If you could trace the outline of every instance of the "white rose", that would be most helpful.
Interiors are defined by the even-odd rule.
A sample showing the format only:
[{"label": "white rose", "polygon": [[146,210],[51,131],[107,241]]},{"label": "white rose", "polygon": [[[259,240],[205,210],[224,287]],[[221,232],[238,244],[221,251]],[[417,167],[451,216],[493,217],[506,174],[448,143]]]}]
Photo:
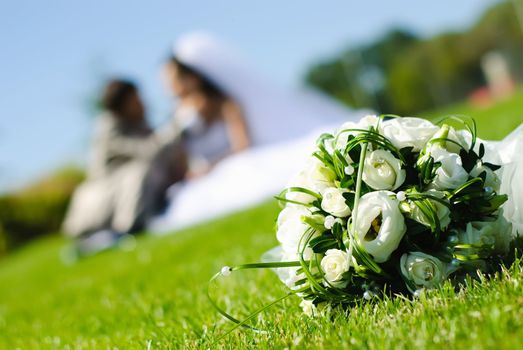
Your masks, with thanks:
[{"label": "white rose", "polygon": [[363,181],[372,188],[376,190],[394,190],[401,186],[405,180],[406,174],[405,170],[401,168],[401,163],[399,159],[395,158],[393,154],[386,150],[375,150],[366,157],[363,170]]},{"label": "white rose", "polygon": [[[304,170],[299,173],[288,183],[287,187],[299,187],[314,191],[314,186],[306,171]],[[306,193],[295,191],[285,193],[285,198],[289,200],[296,201],[301,203],[308,204],[312,202],[317,198]]]},{"label": "white rose", "polygon": [[320,193],[327,188],[334,186],[334,182],[336,179],[336,175],[334,171],[326,166],[324,163],[315,157],[312,157],[309,161],[306,170],[306,174],[314,191]]},{"label": "white rose", "polygon": [[431,156],[433,157],[435,162],[439,162],[442,164],[436,170],[436,175],[432,184],[435,189],[442,190],[454,189],[465,183],[468,179],[468,174],[462,166],[462,162],[460,156],[457,154],[449,152],[439,145],[432,145],[429,150]]},{"label": "white rose", "polygon": [[326,251],[325,255],[321,261],[321,267],[324,273],[324,277],[327,282],[334,286],[342,286],[347,282],[343,280],[343,274],[348,271],[350,266],[348,253],[337,249],[330,249]]},{"label": "white rose", "polygon": [[[273,270],[282,282],[287,285],[288,288],[295,290],[300,289],[309,285],[309,283],[305,274],[299,267],[282,267],[278,268],[274,268]],[[277,246],[262,255],[262,262],[266,263],[271,262],[281,262],[296,261],[300,258],[297,251],[294,252],[284,251],[282,246]],[[309,246],[304,252],[303,256],[306,261],[311,259],[314,253]],[[320,270],[315,266],[310,269],[312,274],[317,274]],[[297,295],[302,296],[303,294],[298,292]]]},{"label": "white rose", "polygon": [[393,145],[399,149],[406,147],[413,147],[413,151],[418,152],[422,150],[431,138],[439,129],[438,127],[425,119],[408,117],[401,118],[394,118],[383,122],[381,129],[382,134],[390,140]]},{"label": "white rose", "polygon": [[[336,178],[336,174],[322,162],[315,157],[311,157],[307,162],[305,168],[296,175],[289,183],[287,187],[301,187],[320,194],[325,188],[334,186],[334,181]],[[316,199],[315,197],[305,193],[297,191],[293,191],[286,194],[286,199],[308,204],[312,202]]]},{"label": "white rose", "polygon": [[497,253],[507,253],[512,239],[512,231],[511,224],[504,218],[502,209],[500,209],[496,221],[475,221],[467,223],[466,230],[458,233],[458,241],[463,244],[494,245],[494,251]]},{"label": "white rose", "polygon": [[316,306],[314,305],[312,300],[308,300],[304,299],[305,300],[302,300],[299,306],[301,307],[305,315],[309,316],[307,317],[312,317],[316,316],[317,312]]},{"label": "white rose", "polygon": [[[303,280],[306,279],[306,275],[303,273],[298,273],[299,268],[295,267],[290,268],[279,268],[275,270],[280,270],[287,269],[288,271],[286,275],[282,273],[279,274],[282,281],[286,284],[288,288],[295,290],[308,285],[308,282],[303,283]],[[285,261],[295,261],[299,259],[297,256],[291,259]],[[298,281],[301,283],[297,286]],[[280,276],[285,276],[283,278]]]},{"label": "white rose", "polygon": [[[400,260],[401,274],[417,288],[425,288],[430,289],[438,286],[447,278],[447,265],[435,257],[419,252],[414,252],[407,254],[403,254]],[[407,284],[408,288],[413,292],[412,288]]]},{"label": "white rose", "polygon": [[376,115],[370,114],[363,117],[359,120],[358,125],[360,129],[370,129],[371,127],[375,127],[378,125],[379,119]]},{"label": "white rose", "polygon": [[277,239],[280,243],[284,252],[293,253],[297,253],[300,240],[308,229],[311,227],[302,221],[302,216],[310,216],[311,213],[305,208],[301,206],[293,206],[287,205],[280,213],[277,220]]},{"label": "white rose", "polygon": [[[309,285],[306,274],[303,272],[299,272],[302,270],[297,267],[288,267],[286,268],[278,268],[274,269],[281,281],[289,288],[295,290],[300,289]],[[280,260],[283,262],[290,261],[295,261],[299,260],[298,254],[284,254],[284,259]],[[309,260],[313,254],[312,249],[308,248],[307,249],[311,253],[309,257],[304,256],[304,260]],[[312,274],[318,273],[318,268],[314,266],[311,270]],[[301,297],[302,293],[296,293]],[[303,254],[307,256],[307,251]]]},{"label": "white rose", "polygon": [[321,208],[325,211],[334,216],[339,217],[344,217],[348,216],[351,212],[351,210],[347,204],[342,194],[348,191],[338,188],[334,187],[330,187],[323,191],[323,197],[321,203]]},{"label": "white rose", "polygon": [[343,130],[353,129],[368,130],[372,127],[377,127],[379,119],[376,115],[367,115],[359,120],[357,123],[350,121],[343,124],[338,130],[337,134],[335,148],[339,150],[344,150],[347,144],[350,135],[356,135],[360,133],[359,131],[345,131]]},{"label": "white rose", "polygon": [[472,140],[472,136],[468,130],[457,130],[451,127],[450,128],[449,133],[447,137],[451,140],[457,142],[455,143],[451,142],[447,142],[446,149],[450,152],[459,153],[461,149],[469,150]]},{"label": "white rose", "polygon": [[438,141],[434,143],[439,145],[443,148],[449,152],[459,154],[461,149],[469,150],[472,140],[472,135],[466,130],[457,130],[445,124],[440,128],[440,130],[433,135],[432,139],[436,139],[441,138],[445,140]]},{"label": "white rose", "polygon": [[330,312],[331,308],[329,303],[327,302],[322,302],[317,305],[314,304],[312,300],[309,300],[303,299],[299,305],[302,309],[306,316],[313,317],[324,315]]},{"label": "white rose", "polygon": [[358,134],[360,132],[352,131],[346,131],[344,130],[353,129],[361,129],[358,125],[357,123],[351,122],[346,122],[340,127],[336,134],[335,143],[334,147],[338,150],[344,150],[347,144],[349,136]]},{"label": "white rose", "polygon": [[355,231],[358,241],[369,254],[371,254],[376,262],[381,263],[387,261],[394,250],[396,250],[400,242],[406,231],[406,227],[403,216],[398,208],[399,202],[393,192],[385,191],[377,191],[368,193],[361,197],[357,209],[355,221]]},{"label": "white rose", "polygon": [[499,178],[494,171],[493,171],[489,168],[483,165],[482,162],[478,162],[475,166],[470,172],[470,176],[476,177],[480,175],[481,173],[485,172],[486,177],[485,180],[485,186],[490,187],[494,190],[494,191],[499,192],[501,184],[501,182]]}]

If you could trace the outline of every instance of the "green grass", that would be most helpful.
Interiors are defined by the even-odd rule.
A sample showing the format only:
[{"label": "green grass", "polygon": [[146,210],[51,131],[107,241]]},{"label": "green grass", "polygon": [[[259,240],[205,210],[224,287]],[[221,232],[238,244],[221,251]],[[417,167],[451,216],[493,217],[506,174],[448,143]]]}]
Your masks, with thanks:
[{"label": "green grass", "polygon": [[477,123],[479,136],[486,140],[498,140],[504,137],[523,122],[523,89],[519,89],[514,95],[509,98],[496,103],[487,107],[476,107],[466,103],[455,105],[435,111],[424,112],[419,115],[435,120],[441,117],[449,115],[463,115],[473,117]]},{"label": "green grass", "polygon": [[[67,266],[60,261],[60,252],[66,242],[60,237],[45,238],[23,247],[0,261],[0,349],[113,349],[173,349],[184,348],[266,349],[407,348],[517,349],[523,342],[523,275],[519,264],[494,279],[471,283],[466,289],[456,292],[447,286],[419,300],[401,298],[378,300],[358,305],[348,312],[334,311],[325,317],[309,319],[300,312],[298,297],[291,297],[260,315],[256,320],[257,325],[269,332],[261,334],[246,330],[236,330],[220,341],[215,341],[233,325],[219,316],[206,299],[205,288],[210,277],[223,266],[258,261],[262,253],[276,245],[273,228],[278,209],[274,201],[261,206],[167,236],[143,236],[138,238],[137,247],[134,251],[112,250]],[[222,280],[212,292],[223,306],[239,317],[285,294],[286,290],[271,271],[240,271]],[[441,113],[464,113],[477,118],[481,137],[495,139],[505,135],[523,120],[523,92],[514,98],[486,110],[476,110],[464,105]]]}]

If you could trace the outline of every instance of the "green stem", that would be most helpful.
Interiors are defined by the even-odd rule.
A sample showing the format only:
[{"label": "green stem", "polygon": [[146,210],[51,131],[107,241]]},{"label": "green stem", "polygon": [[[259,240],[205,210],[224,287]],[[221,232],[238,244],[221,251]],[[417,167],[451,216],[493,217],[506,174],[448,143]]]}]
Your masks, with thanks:
[{"label": "green stem", "polygon": [[[357,175],[356,188],[353,211],[352,216],[353,220],[352,221],[352,227],[350,228],[353,232],[356,226],[357,214],[357,210],[361,193],[361,188],[363,171],[364,165],[367,149],[367,141],[361,144],[361,149]],[[346,246],[349,242],[346,242]],[[349,235],[352,233],[348,233]]]},{"label": "green stem", "polygon": [[[212,297],[210,291],[212,283],[221,276],[223,276],[221,272],[217,272],[210,280],[207,285],[207,297],[212,306],[224,317],[236,324],[236,325],[215,341],[217,342],[239,327],[243,327],[258,332],[262,332],[264,331],[246,324],[257,315],[269,308],[273,305],[290,296],[296,293],[293,291],[275,300],[269,304],[262,307],[252,313],[246,318],[242,320],[237,319],[222,308],[218,304]],[[237,265],[231,268],[231,271],[246,269],[268,268],[289,267],[301,266],[299,261],[290,261],[288,262],[258,263]]]},{"label": "green stem", "polygon": [[240,327],[244,327],[257,332],[266,332],[266,331],[256,328],[247,325],[247,323],[259,314],[292,295],[295,295],[294,291],[287,294],[256,310],[247,317],[241,321],[240,321],[235,318],[231,316],[220,308],[211,300],[213,304],[222,315],[228,319],[236,323],[231,329],[221,336],[216,339],[213,343],[213,345],[215,344],[230,334],[235,330]]},{"label": "green stem", "polygon": [[300,261],[283,261],[281,262],[277,262],[257,263],[243,264],[231,267],[231,271],[234,271],[246,269],[255,269],[274,268],[293,267],[297,267],[301,266],[301,265]]}]

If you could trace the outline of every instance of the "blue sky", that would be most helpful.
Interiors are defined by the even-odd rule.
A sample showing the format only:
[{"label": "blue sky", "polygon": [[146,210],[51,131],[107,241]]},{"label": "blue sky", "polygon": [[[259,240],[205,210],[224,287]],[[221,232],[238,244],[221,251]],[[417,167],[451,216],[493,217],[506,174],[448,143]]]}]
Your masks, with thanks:
[{"label": "blue sky", "polygon": [[134,1],[130,0],[44,1],[4,0],[0,5],[0,191],[20,186],[64,164],[85,162],[93,118],[90,100],[95,96],[96,90],[106,76],[123,75],[136,79],[140,83],[153,120],[158,123],[167,116],[170,103],[158,77],[161,62],[178,36],[186,31],[205,30],[217,34],[239,48],[256,68],[274,82],[289,87],[299,85],[306,68],[312,63],[348,47],[372,40],[394,26],[405,27],[425,36],[448,30],[460,30],[471,24],[494,0],[451,0],[429,1],[398,0],[336,1],[282,0],[249,1],[241,0],[201,1]]}]

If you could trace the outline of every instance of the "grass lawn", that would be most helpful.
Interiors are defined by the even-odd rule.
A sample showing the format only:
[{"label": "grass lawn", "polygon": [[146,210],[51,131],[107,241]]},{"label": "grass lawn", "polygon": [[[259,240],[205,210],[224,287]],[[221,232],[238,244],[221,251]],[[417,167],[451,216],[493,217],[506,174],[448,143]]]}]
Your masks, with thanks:
[{"label": "grass lawn", "polygon": [[496,103],[488,107],[474,107],[467,103],[455,105],[436,111],[430,111],[426,113],[422,113],[419,115],[435,120],[439,117],[450,115],[463,115],[472,117],[476,120],[478,127],[478,132],[480,137],[486,140],[498,140],[504,137],[523,122],[523,89],[521,89],[511,97],[505,100]]},{"label": "grass lawn", "polygon": [[[233,325],[219,316],[206,299],[205,286],[210,277],[223,266],[258,261],[261,254],[276,244],[273,228],[278,209],[273,202],[167,236],[141,236],[134,251],[112,250],[68,266],[60,261],[60,251],[64,245],[63,239],[55,236],[42,239],[22,248],[0,261],[0,349],[73,349],[82,348],[105,349],[174,349],[183,348],[268,349],[405,348],[518,349],[523,343],[523,275],[519,264],[492,280],[470,283],[470,287],[458,292],[446,287],[418,300],[399,298],[362,303],[347,313],[335,310],[328,317],[311,319],[301,314],[298,298],[291,297],[260,315],[255,322],[268,333],[237,330],[216,343],[216,340]],[[240,318],[252,310],[287,293],[272,271],[237,271],[222,281],[213,292],[222,305]],[[476,110],[464,104],[438,113],[464,113],[477,118],[481,137],[498,140],[523,121],[523,91],[511,99],[484,110]]]}]

